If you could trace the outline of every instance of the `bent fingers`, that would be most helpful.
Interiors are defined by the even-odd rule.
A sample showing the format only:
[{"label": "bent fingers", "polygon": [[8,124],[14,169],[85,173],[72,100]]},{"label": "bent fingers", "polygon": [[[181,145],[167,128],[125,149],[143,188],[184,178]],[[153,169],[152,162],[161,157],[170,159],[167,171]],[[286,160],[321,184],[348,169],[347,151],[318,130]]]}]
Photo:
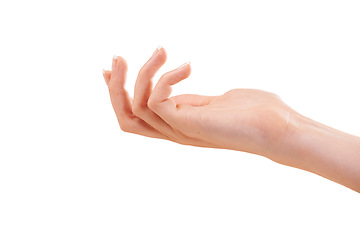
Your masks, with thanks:
[{"label": "bent fingers", "polygon": [[133,114],[132,109],[131,99],[128,93],[124,87],[126,79],[127,70],[127,66],[126,62],[122,57],[114,56],[112,64],[112,68],[111,75],[108,85],[110,96],[111,101],[112,105],[117,117],[120,127],[123,131],[156,138],[168,139],[166,136],[157,131],[142,120],[137,117]]}]

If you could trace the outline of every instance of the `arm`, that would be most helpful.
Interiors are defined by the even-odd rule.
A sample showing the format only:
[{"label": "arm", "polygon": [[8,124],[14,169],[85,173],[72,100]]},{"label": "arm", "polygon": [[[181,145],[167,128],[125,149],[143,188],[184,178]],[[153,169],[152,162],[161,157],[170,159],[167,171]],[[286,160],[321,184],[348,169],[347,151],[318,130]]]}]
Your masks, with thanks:
[{"label": "arm", "polygon": [[114,57],[112,65],[112,71],[104,71],[104,78],[109,88],[110,98],[120,126],[123,131],[138,134],[149,137],[165,139],[182,144],[204,147],[228,149],[248,152],[264,156],[278,163],[298,168],[312,172],[360,192],[360,139],[356,137],[328,127],[302,116],[284,103],[277,95],[267,92],[251,89],[234,89],[220,96],[204,96],[187,94],[171,97],[171,86],[190,76],[190,64],[185,64],[161,76],[154,89],[152,87],[152,78],[166,60],[166,51],[159,47],[141,69],[136,80],[133,101],[124,88],[127,69],[126,61],[120,57]]}]

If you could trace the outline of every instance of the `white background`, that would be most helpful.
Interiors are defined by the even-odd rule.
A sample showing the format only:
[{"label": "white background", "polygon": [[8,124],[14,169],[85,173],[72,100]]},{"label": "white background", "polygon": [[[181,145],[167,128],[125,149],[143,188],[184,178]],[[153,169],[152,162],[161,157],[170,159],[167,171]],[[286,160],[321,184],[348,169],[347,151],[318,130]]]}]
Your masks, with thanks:
[{"label": "white background", "polygon": [[0,239],[124,239],[359,239],[360,194],[316,175],[277,164],[265,158],[240,152],[183,146],[174,143],[123,133],[118,126],[102,75],[102,68],[110,69],[113,54],[122,55],[128,62],[129,67],[127,87],[131,93],[138,70],[160,44],[168,51],[168,61],[156,77],[191,60],[192,76],[174,87],[174,93],[222,94],[233,88],[257,88],[276,93],[288,104],[300,113],[332,127],[360,136],[359,92],[360,68],[360,1],[305,0],[301,1],[198,1],[194,0],[170,1],[121,0],[113,1],[73,1],[1,1],[0,7]]}]

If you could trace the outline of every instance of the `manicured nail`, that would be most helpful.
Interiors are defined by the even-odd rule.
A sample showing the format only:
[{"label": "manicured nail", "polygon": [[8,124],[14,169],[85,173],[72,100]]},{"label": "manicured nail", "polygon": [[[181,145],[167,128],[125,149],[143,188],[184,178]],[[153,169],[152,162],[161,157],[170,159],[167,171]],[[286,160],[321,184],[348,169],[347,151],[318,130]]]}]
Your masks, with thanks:
[{"label": "manicured nail", "polygon": [[183,64],[176,69],[180,69],[184,67],[185,67],[185,66],[190,64],[190,62],[187,62]]},{"label": "manicured nail", "polygon": [[117,63],[118,56],[114,55],[113,57],[112,64],[112,71],[114,71],[116,67]]},{"label": "manicured nail", "polygon": [[154,52],[152,56],[156,55],[162,48],[163,47],[159,45]]},{"label": "manicured nail", "polygon": [[105,74],[105,70],[103,68],[102,73],[104,76]]}]

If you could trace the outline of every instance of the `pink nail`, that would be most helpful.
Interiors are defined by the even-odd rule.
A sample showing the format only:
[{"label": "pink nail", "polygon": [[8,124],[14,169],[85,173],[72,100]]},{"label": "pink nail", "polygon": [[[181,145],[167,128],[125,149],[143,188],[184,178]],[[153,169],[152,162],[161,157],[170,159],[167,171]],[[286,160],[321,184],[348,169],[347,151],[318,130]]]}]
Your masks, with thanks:
[{"label": "pink nail", "polygon": [[154,52],[152,56],[156,55],[162,48],[163,47],[159,45],[155,51]]},{"label": "pink nail", "polygon": [[115,69],[118,57],[119,56],[114,55],[113,57],[112,64],[112,69],[114,72]]},{"label": "pink nail", "polygon": [[176,69],[179,69],[185,67],[185,66],[190,64],[190,62],[187,62],[183,64]]}]

